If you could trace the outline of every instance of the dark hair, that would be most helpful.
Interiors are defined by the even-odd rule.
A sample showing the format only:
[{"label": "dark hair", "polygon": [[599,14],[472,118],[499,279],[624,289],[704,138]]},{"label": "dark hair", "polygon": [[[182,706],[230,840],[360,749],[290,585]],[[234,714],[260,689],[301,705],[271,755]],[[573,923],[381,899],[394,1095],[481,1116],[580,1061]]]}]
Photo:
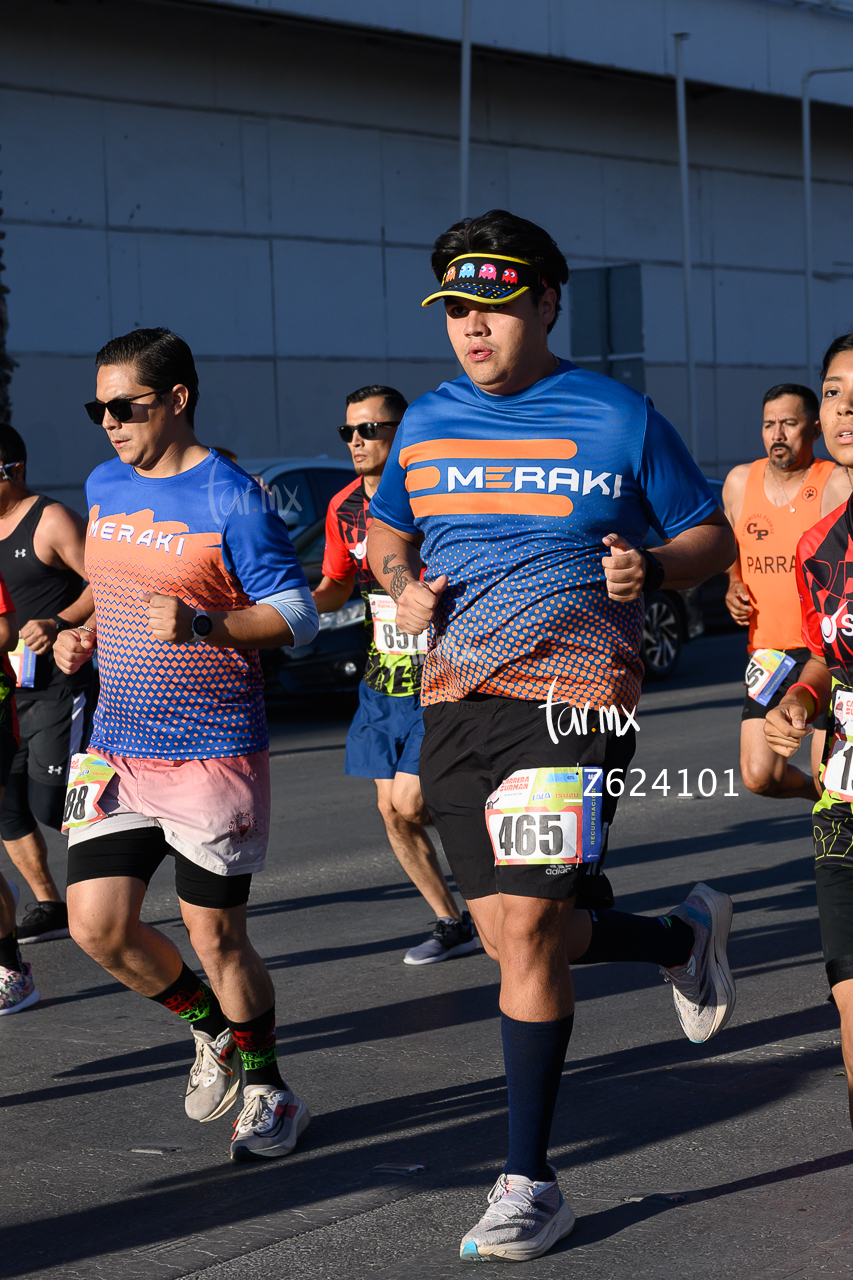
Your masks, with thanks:
[{"label": "dark hair", "polygon": [[819,416],[820,408],[818,398],[812,389],[801,384],[783,383],[771,387],[764,396],[762,402],[762,408],[770,402],[787,395],[792,395],[800,398],[806,411],[814,415],[816,420]]},{"label": "dark hair", "polygon": [[360,403],[370,398],[382,396],[384,403],[384,411],[390,414],[399,414],[401,419],[408,407],[408,403],[399,391],[391,387],[378,384],[374,384],[357,389],[345,397],[347,406]]},{"label": "dark hair", "polygon": [[26,462],[27,458],[26,446],[20,434],[8,423],[2,422],[0,426],[0,463]]},{"label": "dark hair", "polygon": [[543,282],[541,287],[531,287],[529,291],[534,301],[538,302],[547,287],[553,288],[557,296],[555,317],[547,329],[550,333],[561,309],[561,286],[567,284],[569,274],[566,259],[549,233],[535,223],[504,210],[494,209],[474,219],[465,219],[453,225],[436,239],[431,258],[432,270],[440,283],[448,264],[456,257],[466,253],[490,253],[522,259],[535,266]]},{"label": "dark hair", "polygon": [[830,365],[835,356],[843,352],[853,350],[853,332],[839,336],[831,342],[824,355],[821,368],[821,382],[825,379]]},{"label": "dark hair", "polygon": [[165,327],[137,329],[125,335],[114,338],[105,344],[96,355],[96,367],[125,364],[134,366],[140,384],[161,392],[168,391],[177,385],[187,386],[189,397],[186,410],[188,422],[192,425],[199,396],[198,377],[190,347],[182,338]]}]

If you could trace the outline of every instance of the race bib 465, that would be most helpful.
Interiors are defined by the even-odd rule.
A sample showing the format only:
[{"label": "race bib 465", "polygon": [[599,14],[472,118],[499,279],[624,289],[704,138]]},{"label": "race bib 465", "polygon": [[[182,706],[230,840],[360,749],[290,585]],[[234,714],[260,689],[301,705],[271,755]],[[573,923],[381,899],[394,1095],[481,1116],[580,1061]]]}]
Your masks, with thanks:
[{"label": "race bib 465", "polygon": [[507,778],[487,800],[485,817],[497,865],[538,865],[554,863],[575,864],[597,862],[601,855],[602,838],[603,772],[599,767],[555,767],[518,771]]}]

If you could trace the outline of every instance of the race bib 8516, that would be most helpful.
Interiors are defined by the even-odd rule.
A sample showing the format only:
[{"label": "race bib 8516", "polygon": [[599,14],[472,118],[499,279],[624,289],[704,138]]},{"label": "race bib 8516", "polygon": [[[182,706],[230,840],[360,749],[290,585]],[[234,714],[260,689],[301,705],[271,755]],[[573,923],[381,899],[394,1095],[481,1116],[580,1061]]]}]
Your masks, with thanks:
[{"label": "race bib 8516", "polygon": [[414,635],[400,631],[396,626],[396,604],[390,596],[378,594],[370,594],[369,599],[374,627],[374,643],[378,650],[393,656],[412,656],[427,651],[427,631]]},{"label": "race bib 8516", "polygon": [[602,838],[603,772],[600,768],[576,767],[540,768],[514,772],[487,799],[485,815],[496,863],[500,865],[527,865],[557,863],[574,864],[597,862],[601,855]]}]

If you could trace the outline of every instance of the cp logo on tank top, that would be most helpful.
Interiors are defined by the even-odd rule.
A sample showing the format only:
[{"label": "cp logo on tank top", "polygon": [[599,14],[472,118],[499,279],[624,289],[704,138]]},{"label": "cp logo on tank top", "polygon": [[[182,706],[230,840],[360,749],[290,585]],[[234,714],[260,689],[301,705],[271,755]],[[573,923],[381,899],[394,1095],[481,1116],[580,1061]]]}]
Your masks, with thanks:
[{"label": "cp logo on tank top", "polygon": [[761,516],[752,516],[744,526],[744,530],[746,534],[753,537],[759,542],[771,535],[775,532],[771,521],[765,517]]}]

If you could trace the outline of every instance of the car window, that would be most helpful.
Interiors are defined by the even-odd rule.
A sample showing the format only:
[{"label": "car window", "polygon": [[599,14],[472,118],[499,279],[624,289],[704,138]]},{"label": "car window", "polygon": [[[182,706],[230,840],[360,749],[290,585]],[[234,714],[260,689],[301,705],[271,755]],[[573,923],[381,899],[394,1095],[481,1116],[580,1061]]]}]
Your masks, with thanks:
[{"label": "car window", "polygon": [[317,519],[317,511],[306,473],[300,470],[292,470],[281,473],[269,482],[267,486],[271,491],[278,511],[291,531],[305,528]]},{"label": "car window", "polygon": [[321,529],[319,534],[300,544],[297,552],[300,562],[304,565],[316,563],[322,563],[326,544],[325,530]]},{"label": "car window", "polygon": [[332,498],[343,489],[354,477],[347,474],[343,469],[321,468],[310,468],[309,473],[314,495],[318,517],[325,515]]}]

